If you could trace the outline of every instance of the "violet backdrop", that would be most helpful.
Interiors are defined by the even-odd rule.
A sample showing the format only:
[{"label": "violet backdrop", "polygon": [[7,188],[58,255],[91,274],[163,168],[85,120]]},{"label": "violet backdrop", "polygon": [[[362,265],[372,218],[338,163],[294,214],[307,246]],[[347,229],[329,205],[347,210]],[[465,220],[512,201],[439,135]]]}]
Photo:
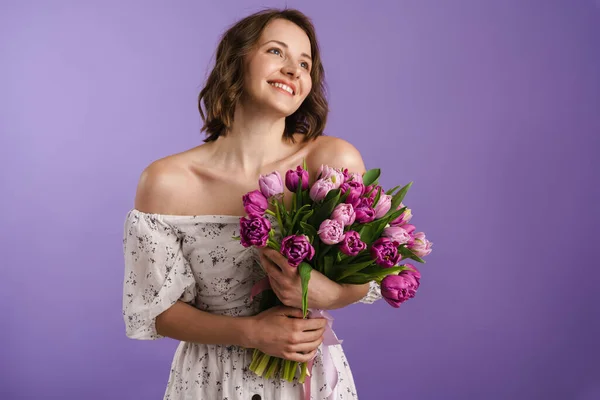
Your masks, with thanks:
[{"label": "violet backdrop", "polygon": [[600,356],[599,263],[594,250],[599,238],[600,104],[600,2],[592,0],[420,1],[120,1],[12,1],[0,3],[0,94],[1,259],[0,399],[162,399],[176,341],[168,339],[146,342],[126,339],[121,312],[123,272],[122,240],[124,217],[132,206],[139,173],[152,161],[201,143],[196,98],[212,62],[219,35],[236,20],[264,6],[295,6],[313,18],[322,48],[331,108],[326,134],[348,139],[362,152],[367,168],[382,167],[384,187],[415,181],[405,201],[414,212],[413,222],[435,245],[422,270],[422,285],[416,297],[395,310],[383,301],[334,311],[334,329],[344,342],[361,400],[494,399],[600,399]]}]

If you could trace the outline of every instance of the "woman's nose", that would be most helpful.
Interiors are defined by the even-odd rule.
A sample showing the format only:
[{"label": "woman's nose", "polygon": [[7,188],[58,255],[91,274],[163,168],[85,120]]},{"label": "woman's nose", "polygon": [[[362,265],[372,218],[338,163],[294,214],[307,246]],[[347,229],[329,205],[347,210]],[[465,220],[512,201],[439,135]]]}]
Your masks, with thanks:
[{"label": "woman's nose", "polygon": [[291,77],[298,78],[300,73],[300,68],[297,66],[291,63],[287,63],[283,68],[283,73]]}]

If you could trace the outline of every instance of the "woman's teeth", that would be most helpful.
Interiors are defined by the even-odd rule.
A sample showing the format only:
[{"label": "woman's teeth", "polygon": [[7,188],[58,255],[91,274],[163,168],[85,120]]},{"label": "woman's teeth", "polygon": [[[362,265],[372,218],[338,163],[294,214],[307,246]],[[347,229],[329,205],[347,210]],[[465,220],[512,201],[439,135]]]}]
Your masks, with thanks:
[{"label": "woman's teeth", "polygon": [[287,91],[289,93],[293,95],[293,90],[288,86],[284,84],[276,82],[270,82],[269,84],[275,87],[280,88]]}]

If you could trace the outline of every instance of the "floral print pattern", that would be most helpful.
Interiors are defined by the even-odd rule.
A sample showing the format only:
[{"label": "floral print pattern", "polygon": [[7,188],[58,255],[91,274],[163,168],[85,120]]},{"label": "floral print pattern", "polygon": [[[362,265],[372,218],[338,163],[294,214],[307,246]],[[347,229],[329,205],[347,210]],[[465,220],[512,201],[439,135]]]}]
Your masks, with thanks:
[{"label": "floral print pattern", "polygon": [[[250,301],[250,292],[253,285],[265,276],[258,260],[256,248],[246,248],[232,238],[239,235],[239,217],[222,215],[182,216],[144,213],[134,209],[126,215],[123,238],[125,269],[123,292],[123,314],[127,336],[134,339],[151,340],[162,338],[156,331],[155,322],[157,316],[180,300],[206,312],[236,317],[257,315],[259,300]],[[290,382],[277,378],[268,380],[257,376],[249,370],[253,350],[231,345],[208,345],[196,343],[180,342],[173,359],[164,399],[176,400],[187,399],[236,400],[249,399],[258,394],[263,399],[303,399],[303,385],[296,380]],[[349,365],[341,345],[329,347],[338,372],[338,399],[357,399],[356,389]],[[313,368],[311,400],[324,399],[325,381],[321,349],[319,347]],[[359,303],[372,303],[381,298],[380,286],[375,282],[371,282],[370,291]]]}]

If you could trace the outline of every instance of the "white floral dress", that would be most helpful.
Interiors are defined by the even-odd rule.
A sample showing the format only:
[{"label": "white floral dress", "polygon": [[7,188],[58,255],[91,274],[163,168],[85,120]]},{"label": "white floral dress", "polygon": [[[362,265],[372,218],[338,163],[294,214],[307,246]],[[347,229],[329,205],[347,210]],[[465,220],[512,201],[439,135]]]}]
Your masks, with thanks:
[{"label": "white floral dress", "polygon": [[[123,246],[125,262],[123,312],[127,337],[135,339],[148,340],[161,338],[155,327],[155,318],[178,300],[186,302],[203,311],[228,316],[251,316],[258,313],[259,298],[250,302],[250,292],[253,285],[265,276],[259,263],[256,249],[243,247],[233,236],[239,236],[239,217],[222,215],[182,216],[144,213],[134,209],[127,213],[124,229]],[[173,360],[164,399],[249,400],[304,399],[303,386],[295,379],[292,383],[278,378],[268,380],[257,376],[249,370],[253,350],[233,345],[210,345],[180,341]],[[341,345],[332,345],[329,349],[338,373],[337,399],[356,399],[357,395],[352,374]],[[325,399],[326,386],[321,345],[314,361],[311,385],[311,400]],[[381,297],[380,287],[372,281],[370,292],[359,302],[372,303]]]}]

